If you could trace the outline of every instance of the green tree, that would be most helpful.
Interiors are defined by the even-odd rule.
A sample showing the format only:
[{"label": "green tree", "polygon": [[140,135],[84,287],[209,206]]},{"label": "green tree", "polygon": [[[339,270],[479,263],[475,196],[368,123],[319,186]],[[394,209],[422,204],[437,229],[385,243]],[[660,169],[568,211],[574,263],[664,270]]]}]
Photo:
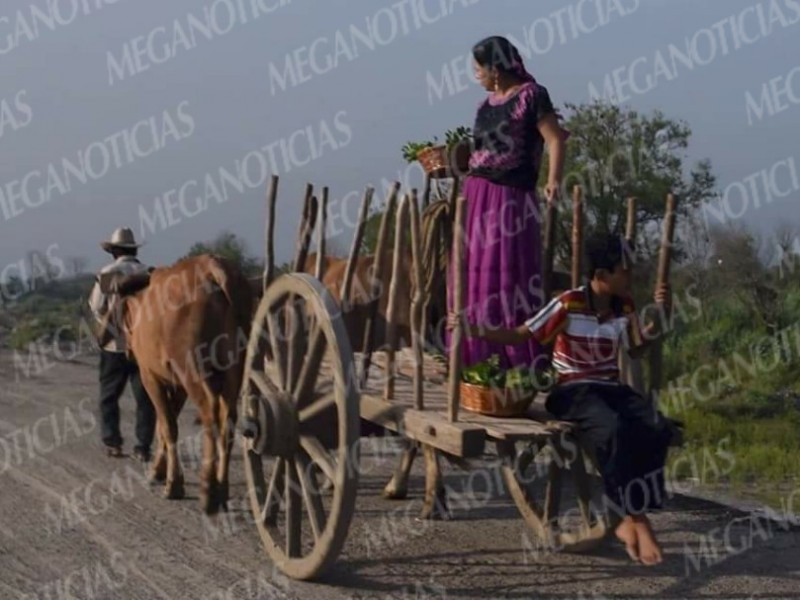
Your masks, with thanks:
[{"label": "green tree", "polygon": [[203,254],[214,254],[230,260],[237,264],[247,276],[252,276],[260,274],[263,269],[261,261],[250,255],[248,251],[246,242],[235,234],[227,231],[223,231],[214,240],[205,242],[196,242],[190,249],[186,256],[195,256]]},{"label": "green tree", "polygon": [[[645,260],[653,258],[658,249],[660,230],[658,226],[664,215],[666,195],[671,192],[678,197],[678,224],[700,205],[714,195],[715,180],[709,159],[704,159],[689,168],[684,152],[688,148],[691,130],[685,122],[668,118],[662,111],[656,110],[647,116],[597,99],[592,103],[578,105],[566,103],[567,117],[564,127],[571,132],[567,147],[557,233],[556,258],[567,265],[571,254],[572,190],[577,183],[583,187],[584,209],[584,236],[594,232],[625,233],[627,198],[637,197],[638,240]],[[544,156],[540,173],[540,188],[546,183],[548,158]],[[680,238],[676,232],[676,258],[680,259]]]}]

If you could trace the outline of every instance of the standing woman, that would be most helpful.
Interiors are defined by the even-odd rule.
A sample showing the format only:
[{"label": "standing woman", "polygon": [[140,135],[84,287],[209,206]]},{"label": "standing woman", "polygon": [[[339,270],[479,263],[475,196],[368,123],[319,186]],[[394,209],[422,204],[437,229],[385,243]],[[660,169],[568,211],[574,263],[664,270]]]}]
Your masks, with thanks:
[{"label": "standing woman", "polygon": [[[543,212],[538,202],[536,188],[543,148],[547,145],[549,157],[548,176],[544,194],[548,202],[555,202],[561,182],[567,132],[562,129],[547,90],[527,72],[517,49],[504,37],[492,36],[476,44],[472,49],[476,79],[490,94],[479,105],[473,129],[474,146],[469,165],[470,169],[462,192],[466,200],[466,256],[465,309],[469,322],[480,322],[492,327],[513,327],[543,306],[540,225]],[[535,341],[515,346],[507,346],[477,338],[464,339],[462,360],[465,367],[498,354],[502,368],[523,367],[533,369],[542,351]],[[453,273],[448,274],[448,289],[452,291]],[[447,300],[452,303],[452,292]]]}]

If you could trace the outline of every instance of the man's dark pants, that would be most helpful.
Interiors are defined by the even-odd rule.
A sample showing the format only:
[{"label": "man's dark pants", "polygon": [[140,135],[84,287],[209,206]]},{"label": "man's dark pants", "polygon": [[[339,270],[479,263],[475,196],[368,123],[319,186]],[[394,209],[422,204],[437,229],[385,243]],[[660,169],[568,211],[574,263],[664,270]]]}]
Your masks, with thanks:
[{"label": "man's dark pants", "polygon": [[119,447],[123,442],[120,431],[120,419],[119,400],[128,381],[130,382],[132,392],[136,402],[136,423],[135,432],[138,444],[133,449],[149,453],[153,442],[156,420],[154,407],[142,384],[136,363],[127,359],[125,353],[101,350],[100,359],[100,393],[101,437],[104,445]]},{"label": "man's dark pants", "polygon": [[625,514],[639,514],[661,508],[665,497],[664,468],[672,432],[668,422],[649,400],[627,385],[611,383],[581,383],[557,385],[548,397],[545,408],[558,418],[576,423],[581,435],[592,444],[603,480],[606,495],[613,504],[608,508],[621,507]]}]

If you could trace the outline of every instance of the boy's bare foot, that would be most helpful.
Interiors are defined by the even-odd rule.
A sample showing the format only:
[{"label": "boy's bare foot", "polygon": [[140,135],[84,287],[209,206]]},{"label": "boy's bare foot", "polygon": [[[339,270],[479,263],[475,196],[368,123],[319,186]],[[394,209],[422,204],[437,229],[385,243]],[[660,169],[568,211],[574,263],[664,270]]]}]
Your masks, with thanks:
[{"label": "boy's bare foot", "polygon": [[633,521],[637,539],[640,559],[643,564],[650,566],[661,563],[663,558],[662,554],[662,550],[656,538],[649,520],[645,514],[633,516]]},{"label": "boy's bare foot", "polygon": [[637,533],[635,523],[632,517],[629,515],[624,517],[615,530],[615,535],[625,546],[626,551],[632,560],[637,562],[640,560]]}]

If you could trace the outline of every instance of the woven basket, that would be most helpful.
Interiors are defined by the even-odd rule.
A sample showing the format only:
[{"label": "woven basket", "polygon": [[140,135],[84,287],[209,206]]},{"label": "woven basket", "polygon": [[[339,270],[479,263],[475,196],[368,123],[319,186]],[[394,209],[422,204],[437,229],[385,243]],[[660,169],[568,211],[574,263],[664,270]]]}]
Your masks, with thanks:
[{"label": "woven basket", "polygon": [[460,386],[460,404],[466,410],[486,415],[502,417],[514,417],[524,415],[536,396],[536,391],[525,392],[511,388],[500,389],[471,384],[461,381]]},{"label": "woven basket", "polygon": [[469,161],[471,152],[469,144],[464,143],[460,143],[452,149],[448,155],[447,145],[435,146],[423,149],[417,153],[417,159],[421,164],[426,173],[434,177],[449,177],[454,172],[459,176],[465,175],[469,169]]}]

